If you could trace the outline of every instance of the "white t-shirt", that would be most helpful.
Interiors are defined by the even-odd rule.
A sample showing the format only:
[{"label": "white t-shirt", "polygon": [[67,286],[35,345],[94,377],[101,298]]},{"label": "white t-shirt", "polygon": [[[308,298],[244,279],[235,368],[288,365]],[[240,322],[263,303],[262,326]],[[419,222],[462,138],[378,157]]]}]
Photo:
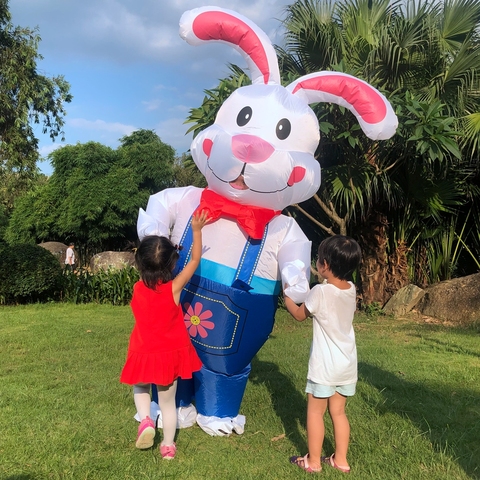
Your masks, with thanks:
[{"label": "white t-shirt", "polygon": [[[66,251],[65,264],[72,264],[72,266],[75,262],[75,255],[74,250],[70,247],[68,247]],[[71,258],[71,262],[70,260]]]},{"label": "white t-shirt", "polygon": [[342,290],[330,284],[322,284],[314,286],[308,295],[304,304],[313,317],[313,338],[310,353],[308,372],[308,379],[316,383],[323,385],[335,386],[351,384],[357,382],[357,355],[353,322],[354,313],[356,309],[356,292],[354,284],[349,282],[350,286],[349,290]]}]

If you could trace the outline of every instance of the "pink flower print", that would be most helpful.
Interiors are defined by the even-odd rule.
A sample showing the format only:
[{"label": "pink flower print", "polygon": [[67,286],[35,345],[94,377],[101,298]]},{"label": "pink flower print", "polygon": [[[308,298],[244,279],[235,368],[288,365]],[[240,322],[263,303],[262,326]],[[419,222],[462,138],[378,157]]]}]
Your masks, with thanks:
[{"label": "pink flower print", "polygon": [[206,329],[210,330],[214,328],[215,324],[211,321],[206,320],[211,318],[213,314],[210,310],[206,310],[202,312],[203,304],[199,302],[195,302],[193,309],[189,303],[184,304],[184,308],[186,312],[184,317],[185,325],[191,337],[195,337],[197,334],[201,336],[199,337],[206,338],[208,335]]}]

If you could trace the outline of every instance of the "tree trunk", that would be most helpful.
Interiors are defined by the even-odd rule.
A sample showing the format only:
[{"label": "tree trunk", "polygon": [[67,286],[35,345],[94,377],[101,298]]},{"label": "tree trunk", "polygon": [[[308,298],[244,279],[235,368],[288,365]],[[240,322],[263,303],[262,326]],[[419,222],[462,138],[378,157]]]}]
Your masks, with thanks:
[{"label": "tree trunk", "polygon": [[360,269],[361,281],[360,295],[363,306],[374,303],[378,303],[383,306],[386,301],[387,295],[386,287],[387,283],[388,266],[387,251],[387,219],[384,214],[377,212],[372,212],[360,229],[358,237],[363,255],[363,261]]},{"label": "tree trunk", "polygon": [[396,249],[388,258],[389,262],[387,276],[386,295],[385,301],[388,301],[389,298],[401,288],[409,284],[408,267],[407,257],[408,249],[406,242],[402,240],[397,243]]},{"label": "tree trunk", "polygon": [[416,251],[415,260],[414,274],[415,284],[421,288],[426,288],[429,284],[429,267],[427,254],[425,246],[421,245]]}]

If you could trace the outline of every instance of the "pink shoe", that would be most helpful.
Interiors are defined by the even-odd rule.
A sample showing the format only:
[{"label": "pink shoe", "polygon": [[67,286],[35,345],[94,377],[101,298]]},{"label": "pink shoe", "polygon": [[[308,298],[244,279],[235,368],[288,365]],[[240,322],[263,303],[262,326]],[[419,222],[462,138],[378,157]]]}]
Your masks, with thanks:
[{"label": "pink shoe", "polygon": [[334,454],[330,455],[332,456],[326,457],[321,457],[321,462],[331,466],[332,467],[342,472],[343,473],[350,473],[350,467],[341,466],[337,465],[334,459]]},{"label": "pink shoe", "polygon": [[294,456],[290,457],[290,463],[291,463],[297,466],[303,470],[309,473],[318,473],[322,471],[322,468],[312,468],[309,464],[309,454],[307,453],[304,457],[298,456]]},{"label": "pink shoe", "polygon": [[146,418],[142,420],[139,427],[138,426],[138,431],[136,443],[136,448],[141,449],[146,449],[152,447],[154,442],[155,433],[155,424],[151,418],[147,416]]},{"label": "pink shoe", "polygon": [[160,445],[160,452],[163,459],[167,460],[171,460],[175,458],[176,450],[176,444],[174,443],[171,445]]}]

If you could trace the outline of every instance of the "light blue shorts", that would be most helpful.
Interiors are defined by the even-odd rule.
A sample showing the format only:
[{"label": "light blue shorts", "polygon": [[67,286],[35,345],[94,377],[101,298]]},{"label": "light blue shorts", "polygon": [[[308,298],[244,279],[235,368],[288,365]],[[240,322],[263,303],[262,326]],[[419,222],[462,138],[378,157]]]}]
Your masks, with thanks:
[{"label": "light blue shorts", "polygon": [[311,394],[315,397],[320,398],[328,398],[332,396],[337,392],[345,397],[349,397],[354,395],[356,390],[356,382],[352,384],[336,386],[329,386],[318,384],[312,381],[307,379],[307,383],[305,392]]}]

